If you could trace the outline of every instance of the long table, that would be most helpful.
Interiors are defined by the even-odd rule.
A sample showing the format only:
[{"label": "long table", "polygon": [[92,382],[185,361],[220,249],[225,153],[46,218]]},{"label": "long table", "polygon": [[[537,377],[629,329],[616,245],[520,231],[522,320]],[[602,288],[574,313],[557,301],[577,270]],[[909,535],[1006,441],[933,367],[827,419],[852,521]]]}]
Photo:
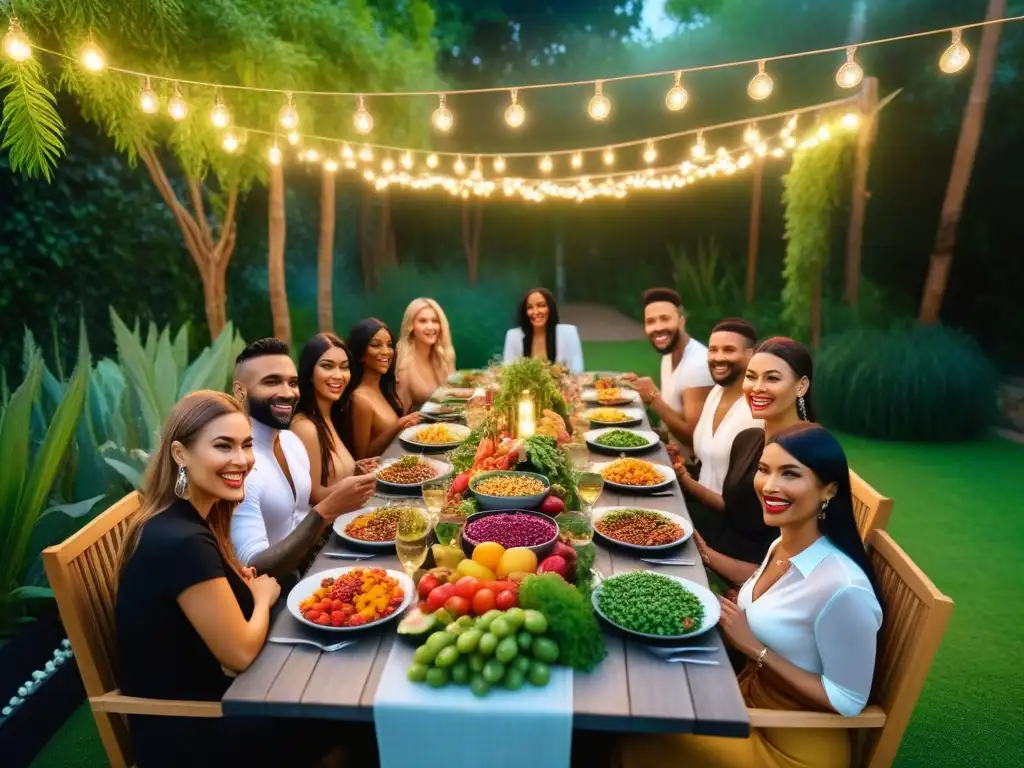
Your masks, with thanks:
[{"label": "long table", "polygon": [[[660,660],[639,645],[606,631],[607,658],[591,673],[574,673],[573,722],[574,729],[644,733],[670,732],[742,737],[749,733],[749,717],[718,629],[700,637],[700,645],[716,645],[715,653],[700,654],[700,658],[718,660],[719,666],[672,664]],[[393,621],[379,629],[356,635],[346,635],[344,639],[358,638],[358,643],[336,653],[322,653],[311,646],[267,644],[249,669],[239,676],[222,698],[225,716],[292,717],[372,722],[374,696],[395,636]],[[607,549],[596,537],[597,551],[594,567],[606,577],[623,572],[653,569],[707,585],[708,581],[693,540],[671,554],[693,560],[694,566],[649,566],[625,551]],[[688,518],[685,500],[676,484],[670,497],[645,497],[615,493],[606,489],[597,504],[601,506],[631,505],[670,511]],[[340,636],[305,627],[283,609],[271,624],[270,637],[306,637],[327,643]],[[326,551],[345,551],[345,545],[334,535],[307,571],[311,573],[357,562],[326,558]],[[403,570],[393,553],[365,561],[368,565]],[[643,457],[668,466],[671,462],[664,445]],[[397,439],[385,453],[385,458],[405,454]],[[595,462],[609,457],[593,455]]]}]

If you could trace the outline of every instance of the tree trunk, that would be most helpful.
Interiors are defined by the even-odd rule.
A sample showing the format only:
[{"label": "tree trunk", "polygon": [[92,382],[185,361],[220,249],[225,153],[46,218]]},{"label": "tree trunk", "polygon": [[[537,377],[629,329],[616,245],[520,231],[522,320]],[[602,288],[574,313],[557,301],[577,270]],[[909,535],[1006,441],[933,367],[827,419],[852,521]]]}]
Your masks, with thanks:
[{"label": "tree trunk", "polygon": [[[918,320],[925,325],[937,323],[947,285],[956,239],[957,229],[972,171],[976,153],[983,127],[985,112],[998,51],[998,45],[1002,24],[991,24],[984,27],[977,57],[969,98],[965,108],[959,137],[946,193],[941,212],[934,250],[931,257]],[[986,21],[1004,17],[1007,0],[989,0],[986,16]]]},{"label": "tree trunk", "polygon": [[323,169],[322,179],[320,222],[318,249],[318,288],[317,295],[318,325],[321,332],[334,332],[332,291],[333,285],[333,256],[335,221],[335,173]]},{"label": "tree trunk", "polygon": [[142,144],[137,144],[137,150],[154,184],[170,210],[182,234],[185,245],[199,273],[203,287],[205,315],[212,340],[216,338],[226,326],[226,274],[235,246],[238,191],[237,185],[232,184],[227,187],[227,199],[225,213],[216,238],[207,218],[203,201],[201,184],[196,177],[188,176],[187,181],[193,213],[186,208],[171,185],[153,148]]},{"label": "tree trunk", "polygon": [[284,257],[285,253],[286,226],[283,171],[281,165],[271,164],[269,174],[268,217],[268,284],[273,324],[274,337],[291,344],[291,327],[286,286]]},{"label": "tree trunk", "polygon": [[479,275],[479,249],[482,226],[482,205],[478,200],[475,210],[475,217],[471,218],[469,204],[463,199],[461,206],[462,240],[467,261],[467,279],[470,286],[476,285]]},{"label": "tree trunk", "polygon": [[748,238],[748,250],[747,271],[745,291],[745,300],[748,305],[753,303],[755,294],[762,201],[764,159],[760,156],[756,156],[754,162],[753,187]]},{"label": "tree trunk", "polygon": [[864,221],[866,217],[866,206],[871,193],[866,189],[871,147],[875,136],[877,122],[878,80],[872,77],[864,80],[861,96],[862,119],[860,125],[853,174],[850,215],[847,236],[844,290],[844,297],[847,304],[856,307],[859,297],[859,284]]}]

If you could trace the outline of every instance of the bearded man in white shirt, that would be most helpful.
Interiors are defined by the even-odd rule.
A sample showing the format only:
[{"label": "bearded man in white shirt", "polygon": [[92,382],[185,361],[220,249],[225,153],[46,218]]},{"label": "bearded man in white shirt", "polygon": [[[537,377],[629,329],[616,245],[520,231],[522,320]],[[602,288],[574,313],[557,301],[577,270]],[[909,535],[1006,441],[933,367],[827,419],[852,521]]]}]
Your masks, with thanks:
[{"label": "bearded man in white shirt", "polygon": [[297,370],[287,345],[275,338],[264,338],[250,344],[237,356],[233,386],[234,396],[246,405],[251,420],[255,465],[245,481],[245,498],[232,515],[231,534],[233,547],[242,564],[279,578],[293,574],[312,556],[321,537],[338,516],[362,507],[373,494],[377,481],[373,474],[357,475],[341,480],[327,498],[310,509],[309,498],[311,481],[309,457],[299,438],[288,430],[299,398]]}]

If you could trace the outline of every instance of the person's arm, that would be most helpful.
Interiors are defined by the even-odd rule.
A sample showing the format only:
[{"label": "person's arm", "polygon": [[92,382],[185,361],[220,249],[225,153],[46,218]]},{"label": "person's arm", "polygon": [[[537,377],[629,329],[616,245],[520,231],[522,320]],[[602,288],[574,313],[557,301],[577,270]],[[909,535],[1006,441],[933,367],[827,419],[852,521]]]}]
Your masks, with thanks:
[{"label": "person's arm", "polygon": [[693,432],[700,419],[706,399],[712,388],[701,386],[699,387],[690,387],[683,389],[681,397],[685,424],[685,433],[689,435],[686,443],[692,447],[693,437]]},{"label": "person's arm", "polygon": [[291,426],[291,430],[301,441],[309,457],[311,486],[310,491],[310,501],[315,504],[327,496],[330,488],[321,483],[321,453],[319,439],[315,425],[308,419],[304,418],[300,420],[294,420]]},{"label": "person's arm", "polygon": [[506,334],[503,353],[503,362],[507,365],[513,363],[523,356],[523,348],[525,344],[525,340],[520,341],[521,332],[516,329],[509,329]]},{"label": "person's arm", "polygon": [[410,376],[409,369],[405,368],[399,372],[397,379],[397,395],[400,401],[403,405],[403,413],[409,413],[412,411],[413,399],[409,380]]},{"label": "person's arm", "polygon": [[743,584],[757,571],[759,564],[750,563],[730,557],[704,545],[701,552],[703,560],[708,567],[731,584],[738,586]]},{"label": "person's arm", "polygon": [[703,505],[708,508],[720,513],[724,511],[725,507],[724,499],[721,495],[701,484],[687,472],[680,461],[678,466],[674,465],[677,477],[683,490],[695,498]]},{"label": "person's arm", "polygon": [[352,417],[352,435],[353,443],[351,447],[354,458],[358,460],[373,455],[379,455],[382,451],[372,451],[371,440],[374,417],[373,405],[361,393],[354,393],[351,399]]},{"label": "person's arm", "polygon": [[245,479],[244,486],[245,495],[243,500],[235,509],[231,517],[230,526],[232,544],[236,554],[243,566],[253,566],[252,559],[269,546],[269,542],[261,507],[262,485],[262,474],[258,468],[254,468]]},{"label": "person's arm", "polygon": [[584,371],[584,361],[582,345],[578,330],[575,326],[569,325],[566,332],[569,346],[568,365],[570,372],[576,375],[581,375]]}]

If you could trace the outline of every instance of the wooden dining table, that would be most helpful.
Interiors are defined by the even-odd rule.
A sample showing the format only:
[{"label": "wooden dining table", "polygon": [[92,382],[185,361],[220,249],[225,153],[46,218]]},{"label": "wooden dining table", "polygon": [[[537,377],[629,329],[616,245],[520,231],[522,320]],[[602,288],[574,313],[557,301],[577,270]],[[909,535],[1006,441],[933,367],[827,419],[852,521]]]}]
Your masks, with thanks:
[{"label": "wooden dining table", "polygon": [[[573,728],[580,730],[643,733],[693,733],[741,738],[749,734],[749,716],[717,627],[693,642],[699,646],[714,646],[715,651],[694,656],[718,662],[718,666],[665,662],[640,644],[606,629],[607,657],[594,671],[573,673]],[[310,646],[267,643],[252,665],[231,684],[222,701],[225,716],[316,718],[372,722],[375,693],[396,636],[394,621],[362,632],[330,632],[304,626],[285,609],[276,614],[270,629],[270,638],[306,638],[325,643],[354,638],[356,644],[329,654]],[[675,549],[656,556],[689,559],[694,565],[676,566],[648,565],[627,549],[605,547],[598,536],[594,569],[605,577],[637,570],[651,570],[682,577],[707,587],[708,580],[693,539]],[[689,519],[685,500],[675,482],[670,496],[642,496],[616,493],[606,487],[597,506],[638,506],[672,512]],[[333,533],[308,570],[307,574],[357,563],[402,570],[395,553],[386,553],[364,561],[331,559],[326,553],[352,551]],[[641,457],[659,464],[671,465],[664,444]],[[406,454],[397,438],[384,454],[384,458]],[[609,457],[593,453],[593,461],[608,461]],[[646,418],[641,428],[650,428]]]}]

